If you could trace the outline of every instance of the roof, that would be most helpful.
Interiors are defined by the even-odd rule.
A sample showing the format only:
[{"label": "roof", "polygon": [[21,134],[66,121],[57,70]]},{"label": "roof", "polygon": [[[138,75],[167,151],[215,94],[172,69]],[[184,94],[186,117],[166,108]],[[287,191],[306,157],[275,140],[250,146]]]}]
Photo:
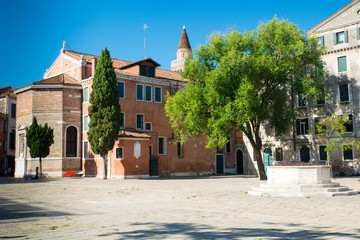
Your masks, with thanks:
[{"label": "roof", "polygon": [[6,86],[4,87],[0,87],[0,97],[5,97],[7,96],[16,98],[16,94],[15,96],[14,91],[17,89],[15,89],[10,86]]},{"label": "roof", "polygon": [[147,58],[145,59],[139,60],[135,62],[130,63],[130,64],[120,67],[120,69],[125,69],[135,65],[141,65],[141,63],[146,62],[150,62],[156,66],[154,67],[157,67],[161,65],[155,61],[151,58]]},{"label": "roof", "polygon": [[151,138],[151,136],[145,133],[143,133],[133,129],[124,129],[126,130],[121,130],[118,137],[121,138]]},{"label": "roof", "polygon": [[60,84],[77,85],[81,86],[81,84],[76,80],[75,79],[68,76],[64,74],[62,74],[42,80],[35,82],[29,85],[49,85]]},{"label": "roof", "polygon": [[308,35],[313,33],[322,26],[324,25],[333,19],[337,16],[344,12],[346,10],[351,7],[356,3],[360,1],[358,0],[353,0],[345,6],[333,14],[321,22],[314,27],[308,30],[306,33]]},{"label": "roof", "polygon": [[185,27],[184,25],[183,29],[179,45],[178,50],[183,49],[189,49],[191,50],[190,42],[189,41],[186,31]]},{"label": "roof", "polygon": [[[158,78],[162,78],[172,80],[182,81],[183,80],[179,72],[176,72],[157,68],[156,71],[156,77]],[[113,66],[115,68],[115,72],[116,72],[129,75],[141,76],[140,75],[131,73],[122,69],[122,67],[131,65],[132,64],[137,63],[133,62],[112,58]],[[78,60],[81,60],[81,55],[83,55],[85,61],[86,61],[91,64],[91,59],[94,57],[99,57],[95,55],[86,54],[78,52],[66,50],[64,53],[67,55],[72,57]],[[147,58],[147,59],[151,59],[154,63],[159,64],[150,58]],[[136,62],[147,60],[143,59]]]}]

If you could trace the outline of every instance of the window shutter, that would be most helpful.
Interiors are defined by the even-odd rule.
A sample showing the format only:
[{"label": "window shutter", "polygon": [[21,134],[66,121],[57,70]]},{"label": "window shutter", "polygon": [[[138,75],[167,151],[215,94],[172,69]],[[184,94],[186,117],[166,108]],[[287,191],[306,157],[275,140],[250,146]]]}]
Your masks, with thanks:
[{"label": "window shutter", "polygon": [[296,127],[297,135],[301,135],[300,130],[300,119],[297,119],[296,122]]},{"label": "window shutter", "polygon": [[357,30],[357,39],[360,40],[360,27],[358,27]]},{"label": "window shutter", "polygon": [[306,131],[305,134],[309,134],[309,121],[310,120],[306,119],[305,130]]},{"label": "window shutter", "polygon": [[325,36],[321,36],[320,39],[321,43],[321,47],[324,47],[325,46],[324,37]]},{"label": "window shutter", "polygon": [[346,30],[344,36],[345,34],[345,43],[348,43],[348,30]]},{"label": "window shutter", "polygon": [[335,32],[333,35],[334,41],[334,45],[338,44],[337,43],[337,36]]}]

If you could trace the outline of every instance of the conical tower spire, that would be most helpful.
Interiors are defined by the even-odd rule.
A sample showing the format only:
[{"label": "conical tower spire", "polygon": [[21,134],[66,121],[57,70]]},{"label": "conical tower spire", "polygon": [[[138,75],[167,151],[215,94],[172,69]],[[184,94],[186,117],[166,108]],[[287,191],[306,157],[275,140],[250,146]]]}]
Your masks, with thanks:
[{"label": "conical tower spire", "polygon": [[191,47],[187,34],[185,27],[184,25],[183,28],[182,34],[180,40],[179,46],[177,52],[177,59],[171,62],[171,70],[174,71],[183,71],[186,58],[187,57],[192,57],[192,51]]}]

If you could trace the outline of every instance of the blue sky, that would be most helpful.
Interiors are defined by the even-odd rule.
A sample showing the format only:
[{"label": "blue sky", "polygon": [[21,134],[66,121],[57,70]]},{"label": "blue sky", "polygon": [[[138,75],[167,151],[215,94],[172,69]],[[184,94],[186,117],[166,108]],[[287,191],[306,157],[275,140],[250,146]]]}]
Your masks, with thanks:
[{"label": "blue sky", "polygon": [[275,13],[279,19],[287,19],[296,24],[304,31],[314,26],[350,2],[352,0],[334,0],[320,1],[309,0],[295,1],[193,1],[128,1],[104,1],[32,0],[0,0],[0,44],[1,48],[0,67],[0,86],[21,87],[42,79],[44,73],[51,65],[58,55],[62,45],[62,41],[66,40],[69,50],[98,55],[106,45],[110,51],[111,57],[132,61],[136,61],[144,58],[144,41],[143,27],[145,23],[150,27],[146,31],[146,55],[161,64],[163,69],[170,69],[170,62],[175,59],[183,25],[186,27],[190,42],[193,49],[206,44],[211,34],[235,29],[239,31],[253,30],[261,23],[271,20]]}]

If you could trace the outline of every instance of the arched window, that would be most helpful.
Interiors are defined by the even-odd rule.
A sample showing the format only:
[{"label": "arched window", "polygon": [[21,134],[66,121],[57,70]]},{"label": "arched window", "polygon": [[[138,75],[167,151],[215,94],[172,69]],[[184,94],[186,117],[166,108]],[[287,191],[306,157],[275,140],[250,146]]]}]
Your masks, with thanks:
[{"label": "arched window", "polygon": [[77,155],[77,129],[73,126],[71,126],[67,128],[66,133],[66,157],[76,157]]}]

